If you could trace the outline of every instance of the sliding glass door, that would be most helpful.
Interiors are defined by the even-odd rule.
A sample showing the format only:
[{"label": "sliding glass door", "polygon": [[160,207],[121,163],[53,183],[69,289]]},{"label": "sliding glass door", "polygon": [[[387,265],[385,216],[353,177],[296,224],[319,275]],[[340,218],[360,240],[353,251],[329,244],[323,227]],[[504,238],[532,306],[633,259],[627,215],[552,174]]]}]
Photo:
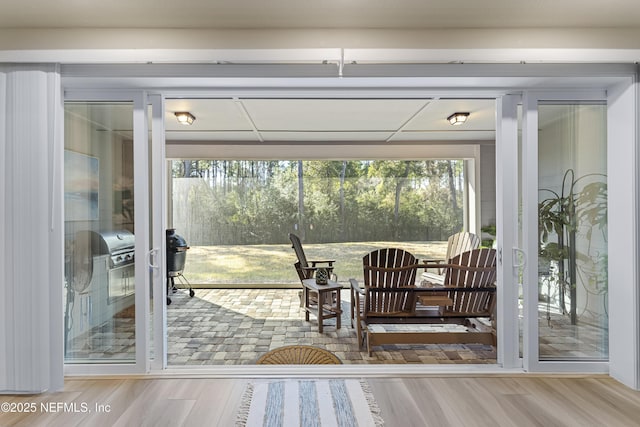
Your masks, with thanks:
[{"label": "sliding glass door", "polygon": [[150,262],[149,225],[149,196],[147,110],[142,93],[85,97],[66,93],[65,110],[64,196],[65,213],[64,352],[67,366],[78,371],[92,372],[91,365],[116,365],[117,372],[141,372],[147,370],[148,359],[149,327],[148,315],[150,304],[149,282],[151,278],[147,266]]},{"label": "sliding glass door", "polygon": [[[498,106],[498,131],[511,133],[511,145],[504,145],[498,137],[498,193],[505,197],[497,201],[503,216],[499,221],[499,285],[508,285],[499,299],[498,332],[501,345],[499,363],[507,367],[519,366],[518,348],[522,349],[524,367],[530,370],[606,370],[609,353],[608,293],[607,106],[601,93],[565,97],[525,95],[522,104],[522,145],[519,141],[518,96],[505,97]],[[162,167],[164,154],[162,97],[144,97],[141,93],[133,95],[81,97],[68,96],[65,105],[65,303],[65,358],[68,365],[119,365],[119,370],[145,371],[151,366],[158,370],[166,366],[166,326],[162,320],[153,323],[150,313],[163,320],[165,313],[163,261],[163,196],[151,198],[151,194],[165,194],[165,183],[161,191],[151,192],[150,181],[163,184],[166,172]],[[507,327],[508,319],[522,319],[521,348],[516,327]]]},{"label": "sliding glass door", "polygon": [[[521,162],[522,190],[522,226],[523,246],[528,263],[523,275],[523,344],[525,368],[531,370],[606,370],[609,355],[608,272],[607,106],[603,97],[596,94],[589,96],[525,96],[523,104],[523,149]],[[583,362],[579,364],[570,364],[566,362]]]}]

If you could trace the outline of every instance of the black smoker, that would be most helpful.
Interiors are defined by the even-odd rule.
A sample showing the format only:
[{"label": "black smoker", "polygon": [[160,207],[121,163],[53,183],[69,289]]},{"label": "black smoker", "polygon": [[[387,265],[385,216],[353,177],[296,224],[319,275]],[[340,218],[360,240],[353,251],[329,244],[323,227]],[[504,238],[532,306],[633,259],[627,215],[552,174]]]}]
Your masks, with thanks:
[{"label": "black smoker", "polygon": [[181,283],[186,283],[186,289],[188,289],[190,297],[193,297],[195,293],[192,289],[190,284],[182,274],[184,269],[186,258],[186,253],[189,248],[184,238],[175,233],[175,229],[166,229],[166,257],[167,289],[167,305],[171,304],[170,294],[176,292],[178,288],[176,287],[175,278],[177,277]]}]

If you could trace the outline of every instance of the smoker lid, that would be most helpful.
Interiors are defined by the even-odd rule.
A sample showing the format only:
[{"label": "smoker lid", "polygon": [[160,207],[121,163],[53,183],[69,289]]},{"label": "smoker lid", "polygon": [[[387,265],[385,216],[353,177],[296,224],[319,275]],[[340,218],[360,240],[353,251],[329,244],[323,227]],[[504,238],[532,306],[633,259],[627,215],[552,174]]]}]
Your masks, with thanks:
[{"label": "smoker lid", "polygon": [[186,240],[181,236],[175,233],[175,229],[166,229],[166,240],[167,250],[184,250],[189,249]]},{"label": "smoker lid", "polygon": [[93,231],[88,230],[84,231],[81,231],[76,234],[76,239],[90,239],[92,251],[94,255],[112,255],[114,254],[133,250],[135,246],[135,236],[127,230]]}]

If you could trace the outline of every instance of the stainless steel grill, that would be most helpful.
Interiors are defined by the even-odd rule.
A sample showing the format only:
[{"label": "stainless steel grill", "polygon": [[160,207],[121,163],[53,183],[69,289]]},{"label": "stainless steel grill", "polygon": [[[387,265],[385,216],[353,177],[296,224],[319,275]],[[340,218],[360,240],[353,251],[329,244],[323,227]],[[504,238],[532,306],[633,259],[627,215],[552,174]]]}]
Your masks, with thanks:
[{"label": "stainless steel grill", "polygon": [[99,255],[109,255],[110,259],[110,268],[116,268],[131,264],[135,261],[135,236],[127,230],[102,231],[98,232],[86,230],[78,233],[78,238],[83,239],[90,242],[91,251],[94,256]]},{"label": "stainless steel grill", "polygon": [[[127,230],[115,230],[101,231],[83,230],[76,233],[73,246],[74,247],[73,260],[69,268],[69,283],[76,293],[84,293],[91,292],[89,284],[95,282],[99,289],[95,292],[103,292],[106,287],[106,294],[94,295],[93,302],[95,306],[109,305],[128,301],[135,292],[135,236]],[[92,280],[93,275],[98,278]]]}]

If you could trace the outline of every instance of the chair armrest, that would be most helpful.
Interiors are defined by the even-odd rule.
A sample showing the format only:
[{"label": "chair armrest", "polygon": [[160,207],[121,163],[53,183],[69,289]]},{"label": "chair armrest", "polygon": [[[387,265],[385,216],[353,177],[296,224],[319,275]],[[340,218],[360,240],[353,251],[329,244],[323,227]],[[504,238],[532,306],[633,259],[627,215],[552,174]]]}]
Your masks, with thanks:
[{"label": "chair armrest", "polygon": [[349,279],[350,285],[350,292],[351,296],[350,307],[351,325],[357,329],[357,335],[360,340],[361,337],[361,324],[360,324],[362,316],[361,309],[362,304],[361,295],[364,299],[364,289],[361,289],[356,279]]},{"label": "chair armrest", "polygon": [[312,278],[318,268],[325,268],[329,270],[330,272],[330,279],[337,282],[338,280],[338,276],[337,274],[333,272],[333,266],[331,265],[327,267],[315,266],[315,265],[311,267],[301,267],[301,271],[302,270],[306,272],[311,272],[310,278],[311,276]]},{"label": "chair armrest", "polygon": [[351,290],[356,293],[360,295],[364,295],[365,293],[364,289],[360,287],[356,279],[349,279]]},{"label": "chair armrest", "polygon": [[485,293],[495,293],[497,289],[495,286],[489,286],[470,288],[472,287],[454,286],[436,286],[434,287],[421,287],[416,289],[417,292],[426,294],[447,291],[459,292],[472,293],[484,292]]},{"label": "chair armrest", "polygon": [[440,267],[447,268],[454,270],[462,271],[475,272],[489,272],[497,270],[495,266],[481,267],[475,267],[456,264],[447,263],[445,264],[441,264]]},{"label": "chair armrest", "polygon": [[301,267],[302,270],[309,271],[315,271],[319,269],[320,268],[324,268],[332,271],[334,267],[332,266],[323,267],[321,266],[315,266],[315,265],[313,266]]},{"label": "chair armrest", "polygon": [[364,289],[361,289],[356,279],[349,278],[351,299],[350,306],[351,326],[356,329],[356,334],[358,341],[358,346],[361,347],[363,342],[362,321],[366,314],[363,312],[365,297]]},{"label": "chair armrest", "polygon": [[332,267],[335,260],[311,260],[313,261],[308,261],[311,265],[312,267],[316,267],[316,264],[328,264],[329,267]]}]

